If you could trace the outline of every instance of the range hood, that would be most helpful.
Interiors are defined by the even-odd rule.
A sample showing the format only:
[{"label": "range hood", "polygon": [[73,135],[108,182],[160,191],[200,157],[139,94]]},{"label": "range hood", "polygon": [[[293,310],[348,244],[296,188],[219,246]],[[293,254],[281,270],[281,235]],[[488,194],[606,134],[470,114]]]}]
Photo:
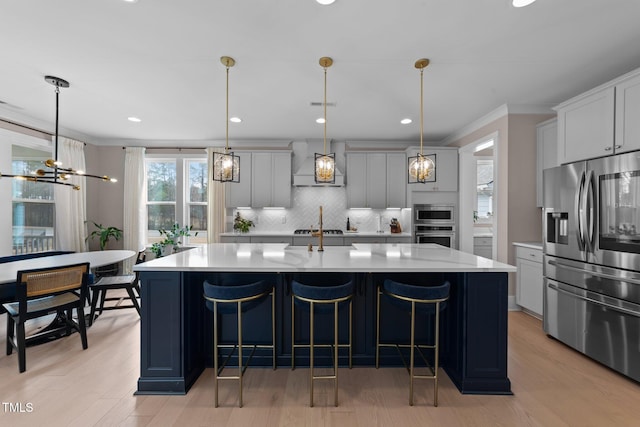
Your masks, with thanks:
[{"label": "range hood", "polygon": [[[321,187],[330,186],[339,187],[344,186],[344,176],[343,174],[336,165],[335,174],[335,184],[320,184],[315,182],[314,174],[315,162],[315,153],[324,153],[324,141],[307,141],[307,154],[299,168],[293,175],[293,186],[314,186]],[[327,142],[327,154],[331,152],[331,146],[330,142]]]}]

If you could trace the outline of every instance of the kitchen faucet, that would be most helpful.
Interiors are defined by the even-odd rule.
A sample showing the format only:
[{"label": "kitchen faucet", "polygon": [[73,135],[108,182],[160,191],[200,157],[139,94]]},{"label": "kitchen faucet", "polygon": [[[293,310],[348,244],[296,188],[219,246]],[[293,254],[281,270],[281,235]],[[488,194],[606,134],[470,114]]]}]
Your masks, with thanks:
[{"label": "kitchen faucet", "polygon": [[323,208],[321,205],[319,208],[319,228],[317,232],[312,232],[312,236],[316,237],[315,236],[319,237],[319,245],[317,250],[320,251],[318,252],[324,251],[323,244],[323,225],[322,214]]}]

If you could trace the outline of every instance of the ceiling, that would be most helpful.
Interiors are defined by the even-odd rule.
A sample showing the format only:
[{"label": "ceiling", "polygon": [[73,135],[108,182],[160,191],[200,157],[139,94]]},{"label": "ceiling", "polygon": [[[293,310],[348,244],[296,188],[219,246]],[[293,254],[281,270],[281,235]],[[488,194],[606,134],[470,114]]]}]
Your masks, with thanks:
[{"label": "ceiling", "polygon": [[[424,73],[425,140],[436,144],[504,104],[518,111],[540,111],[538,107],[549,107],[640,66],[640,0],[539,0],[528,8],[512,8],[510,0],[337,0],[332,6],[321,6],[313,0],[141,0],[132,4],[119,0],[0,0],[0,117],[53,132],[55,89],[43,79],[46,74],[69,80],[70,84],[60,95],[60,134],[80,134],[99,144],[117,144],[129,139],[142,146],[164,141],[187,146],[198,140],[225,140],[225,69],[219,57],[232,56],[237,64],[230,70],[229,113],[243,118],[242,124],[229,123],[230,141],[322,139],[324,127],[314,122],[322,113],[322,106],[310,106],[323,101],[323,71],[318,58],[329,55],[335,62],[327,71],[328,111],[327,138],[335,140],[420,140],[419,72],[413,64],[425,56],[432,61]],[[127,116],[141,117],[141,123],[129,123]],[[408,126],[399,124],[405,116],[414,119]]]}]

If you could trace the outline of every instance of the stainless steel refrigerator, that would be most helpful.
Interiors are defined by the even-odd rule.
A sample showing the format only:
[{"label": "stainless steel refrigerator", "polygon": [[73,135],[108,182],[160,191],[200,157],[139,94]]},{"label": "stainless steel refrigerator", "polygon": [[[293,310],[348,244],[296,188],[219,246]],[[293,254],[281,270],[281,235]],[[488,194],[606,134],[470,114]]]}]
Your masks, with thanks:
[{"label": "stainless steel refrigerator", "polygon": [[640,382],[640,151],[625,154],[565,165],[544,171],[543,247],[544,251],[544,329],[546,333],[600,362]]}]

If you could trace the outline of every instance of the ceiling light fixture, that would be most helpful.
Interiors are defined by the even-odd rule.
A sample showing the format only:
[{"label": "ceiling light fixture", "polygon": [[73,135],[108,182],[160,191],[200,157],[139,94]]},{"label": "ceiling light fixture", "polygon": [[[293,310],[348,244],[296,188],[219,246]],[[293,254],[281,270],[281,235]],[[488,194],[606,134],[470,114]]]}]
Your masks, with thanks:
[{"label": "ceiling light fixture", "polygon": [[315,1],[321,5],[329,5],[335,2],[335,0],[317,0]]},{"label": "ceiling light fixture", "polygon": [[524,7],[529,5],[535,2],[537,0],[513,0],[512,3],[513,6],[517,8]]},{"label": "ceiling light fixture", "polygon": [[230,152],[228,143],[229,137],[229,69],[235,65],[235,60],[227,55],[220,58],[221,63],[226,67],[226,135],[225,151],[222,153],[217,152],[213,153],[213,180],[223,182],[234,182],[236,183],[240,181],[239,172],[240,174],[240,161],[239,157]]},{"label": "ceiling light fixture", "polygon": [[49,159],[43,162],[47,169],[38,169],[31,175],[26,175],[0,174],[0,177],[11,177],[15,179],[69,186],[76,190],[81,189],[77,184],[66,182],[71,176],[79,176],[95,178],[111,182],[117,182],[117,179],[104,175],[98,175],[88,174],[84,171],[61,167],[63,163],[58,160],[58,139],[59,117],[59,98],[60,88],[68,88],[70,85],[68,81],[54,76],[45,76],[45,81],[55,86],[56,102],[54,145],[54,159]]},{"label": "ceiling light fixture", "polygon": [[333,60],[329,57],[321,57],[318,63],[324,68],[324,123],[324,154],[315,153],[315,171],[314,175],[316,183],[335,184],[335,153],[327,154],[327,73],[327,68],[333,64]]},{"label": "ceiling light fixture", "polygon": [[412,123],[412,119],[408,118],[405,118],[401,120],[401,124],[403,124],[403,125]]},{"label": "ceiling light fixture", "polygon": [[435,169],[435,163],[428,157],[423,155],[423,144],[424,122],[423,91],[423,71],[429,64],[429,59],[423,58],[415,61],[415,68],[419,69],[421,82],[420,83],[420,153],[416,156],[408,158],[408,183],[425,183],[432,175]]},{"label": "ceiling light fixture", "polygon": [[236,116],[232,117],[228,120],[231,121],[233,123],[238,123],[242,122],[242,119],[238,117],[234,117]]},{"label": "ceiling light fixture", "polygon": [[142,121],[141,119],[137,117],[132,116],[127,118],[128,120],[128,121],[136,123],[140,123]]}]

